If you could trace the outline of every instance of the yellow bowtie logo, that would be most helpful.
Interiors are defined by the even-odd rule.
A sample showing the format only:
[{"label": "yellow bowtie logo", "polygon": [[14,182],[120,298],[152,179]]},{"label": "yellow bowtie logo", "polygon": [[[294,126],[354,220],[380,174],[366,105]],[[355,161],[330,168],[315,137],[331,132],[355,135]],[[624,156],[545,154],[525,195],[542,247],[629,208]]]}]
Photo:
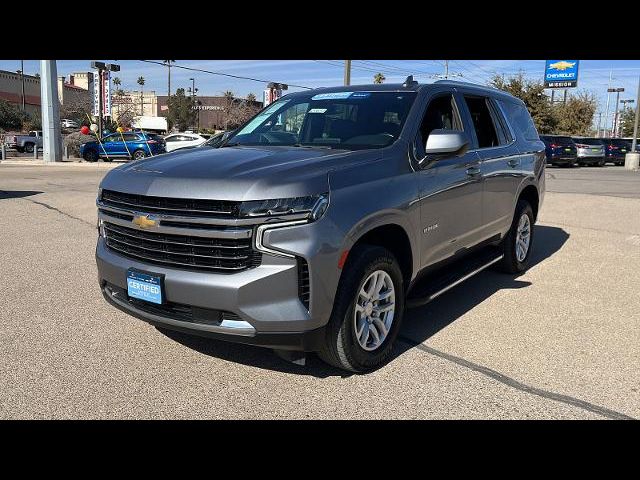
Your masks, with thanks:
[{"label": "yellow bowtie logo", "polygon": [[159,221],[153,218],[148,215],[137,215],[133,217],[132,223],[144,229],[158,226]]}]

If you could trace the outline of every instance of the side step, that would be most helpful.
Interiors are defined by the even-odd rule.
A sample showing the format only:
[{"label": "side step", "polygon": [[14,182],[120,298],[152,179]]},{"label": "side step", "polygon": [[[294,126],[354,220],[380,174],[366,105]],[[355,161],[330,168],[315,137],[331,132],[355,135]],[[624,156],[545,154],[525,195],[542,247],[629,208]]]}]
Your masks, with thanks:
[{"label": "side step", "polygon": [[496,248],[487,248],[456,261],[438,271],[428,275],[418,281],[409,292],[406,302],[407,308],[417,307],[426,304],[447,291],[452,288],[499,261],[503,258],[503,254]]}]

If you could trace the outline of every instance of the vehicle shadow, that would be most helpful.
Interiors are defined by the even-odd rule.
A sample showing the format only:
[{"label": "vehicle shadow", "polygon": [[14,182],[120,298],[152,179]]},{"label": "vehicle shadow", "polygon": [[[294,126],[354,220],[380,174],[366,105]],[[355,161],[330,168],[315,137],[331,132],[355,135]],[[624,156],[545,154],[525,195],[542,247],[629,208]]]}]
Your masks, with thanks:
[{"label": "vehicle shadow", "polygon": [[12,191],[0,190],[0,200],[5,199],[17,198],[21,198],[35,195],[43,193],[42,191]]},{"label": "vehicle shadow", "polygon": [[[531,282],[518,280],[519,275],[510,275],[488,270],[473,277],[424,306],[407,310],[403,322],[391,361],[428,339],[498,291],[504,289],[528,288]],[[350,373],[328,366],[315,355],[307,355],[306,365],[302,366],[290,363],[278,357],[270,349],[220,341],[186,334],[164,329],[157,329],[162,333],[177,342],[200,353],[228,361],[259,368],[300,375],[309,375],[319,378],[334,376],[349,377]],[[531,268],[556,253],[568,240],[569,234],[561,228],[537,225],[535,229],[535,245],[532,255]],[[464,287],[464,295],[459,294]]]}]

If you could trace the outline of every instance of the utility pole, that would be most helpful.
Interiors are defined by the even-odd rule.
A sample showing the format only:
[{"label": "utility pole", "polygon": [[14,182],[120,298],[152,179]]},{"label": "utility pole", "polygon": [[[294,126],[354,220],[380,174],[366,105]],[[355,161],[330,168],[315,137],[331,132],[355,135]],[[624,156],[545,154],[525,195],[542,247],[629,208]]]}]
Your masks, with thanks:
[{"label": "utility pole", "polygon": [[59,112],[59,101],[57,83],[57,69],[55,60],[41,60],[40,65],[41,103],[43,142],[43,148],[44,152],[43,159],[46,162],[51,162],[62,161],[62,147],[61,128]]},{"label": "utility pole", "polygon": [[21,71],[20,69],[21,75],[21,99],[22,111],[24,112],[26,111],[25,98],[25,90],[24,69],[24,60],[21,60]]},{"label": "utility pole", "polygon": [[350,84],[351,70],[351,60],[345,60],[344,71],[344,84],[345,86],[349,86]]},{"label": "utility pole", "polygon": [[635,121],[631,152],[626,154],[625,159],[625,168],[631,170],[638,170],[640,167],[640,153],[636,152],[637,144],[638,132],[638,128],[640,113],[640,79],[639,79],[636,103]]},{"label": "utility pole", "polygon": [[444,72],[444,78],[447,79],[448,79],[449,73],[449,62],[450,61],[446,60],[444,62],[445,71]]},{"label": "utility pole", "polygon": [[605,134],[605,133],[608,127],[609,110],[610,98],[611,85],[612,77],[612,70],[610,70],[609,83],[608,82],[607,95],[607,100],[605,118],[605,124],[602,137],[609,136]]}]

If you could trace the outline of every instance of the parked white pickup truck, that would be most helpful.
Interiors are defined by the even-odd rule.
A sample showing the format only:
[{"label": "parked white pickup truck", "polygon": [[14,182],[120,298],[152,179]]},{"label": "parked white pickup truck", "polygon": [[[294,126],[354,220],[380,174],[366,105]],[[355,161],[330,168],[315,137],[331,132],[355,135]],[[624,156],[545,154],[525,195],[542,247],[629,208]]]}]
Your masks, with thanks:
[{"label": "parked white pickup truck", "polygon": [[24,152],[33,153],[35,146],[39,149],[43,149],[43,144],[42,131],[37,130],[35,131],[31,131],[26,135],[15,135],[6,137],[7,141],[6,143],[9,148],[15,149],[19,152]]}]

